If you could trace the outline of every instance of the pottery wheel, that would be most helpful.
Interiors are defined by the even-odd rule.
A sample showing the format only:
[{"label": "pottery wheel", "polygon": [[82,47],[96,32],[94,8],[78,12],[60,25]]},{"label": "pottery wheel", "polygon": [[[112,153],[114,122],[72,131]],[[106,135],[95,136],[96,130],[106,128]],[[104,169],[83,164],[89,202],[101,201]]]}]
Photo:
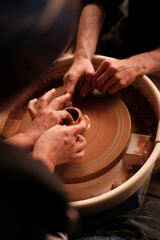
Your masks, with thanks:
[{"label": "pottery wheel", "polygon": [[[130,137],[131,129],[131,121],[129,113],[127,108],[123,101],[117,97],[95,91],[87,97],[74,102],[74,106],[78,107],[81,111],[87,123],[87,129],[84,135],[86,139],[87,143],[85,154],[83,159],[60,165],[56,167],[56,171],[64,181],[66,183],[78,183],[88,181],[100,176],[104,174],[111,169],[120,161],[126,150],[128,146]],[[28,112],[26,112],[22,120],[20,128],[20,132],[24,132],[28,127],[31,121],[31,119]],[[54,96],[55,97],[59,96],[63,94],[63,87],[58,87]]]},{"label": "pottery wheel", "polygon": [[[87,143],[85,154],[83,159],[57,166],[56,169],[57,172],[66,183],[78,183],[90,180],[100,176],[108,171],[116,165],[121,159],[127,149],[130,137],[131,129],[131,121],[129,113],[127,108],[124,103],[120,98],[106,94],[97,92],[99,91],[95,91],[86,98],[82,98],[78,101],[74,101],[74,106],[78,107],[81,110],[84,117],[87,122],[87,129],[84,135],[86,139]],[[62,93],[62,88],[59,88],[57,92]]]}]

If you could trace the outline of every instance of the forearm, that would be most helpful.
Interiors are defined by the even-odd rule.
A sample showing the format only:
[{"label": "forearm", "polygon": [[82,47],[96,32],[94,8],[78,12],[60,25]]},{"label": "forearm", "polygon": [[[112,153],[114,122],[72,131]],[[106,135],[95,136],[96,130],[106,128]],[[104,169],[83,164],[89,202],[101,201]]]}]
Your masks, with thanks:
[{"label": "forearm", "polygon": [[43,152],[42,151],[38,151],[37,152],[36,147],[33,151],[32,155],[33,159],[37,160],[37,159],[42,161],[51,173],[53,173],[55,168],[54,163],[53,165],[53,160],[54,159],[50,160],[50,156],[49,156]]},{"label": "forearm", "polygon": [[10,144],[21,148],[28,151],[32,151],[32,150],[34,143],[33,141],[27,134],[23,133],[19,133],[12,137],[10,137],[3,141]]},{"label": "forearm", "polygon": [[74,60],[77,59],[82,58],[86,58],[91,60],[93,55],[95,52],[101,30],[104,23],[105,17],[105,12],[104,8],[100,5],[92,3],[87,5],[83,8],[80,20],[78,32],[77,37],[77,41],[76,48],[74,56]]},{"label": "forearm", "polygon": [[145,74],[152,73],[158,71],[160,71],[160,48],[155,49],[155,50],[143,53],[133,56],[130,59],[136,63],[139,69],[138,74],[140,76],[144,75]]}]

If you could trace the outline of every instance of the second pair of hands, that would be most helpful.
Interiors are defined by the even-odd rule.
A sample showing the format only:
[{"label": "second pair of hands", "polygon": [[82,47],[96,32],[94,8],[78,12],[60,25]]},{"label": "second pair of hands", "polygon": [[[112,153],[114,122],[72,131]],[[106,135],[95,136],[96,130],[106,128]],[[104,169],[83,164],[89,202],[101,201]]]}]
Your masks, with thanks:
[{"label": "second pair of hands", "polygon": [[64,85],[66,92],[68,92],[72,95],[79,80],[80,82],[80,92],[82,96],[86,96],[89,92],[96,88],[97,89],[102,92],[106,92],[113,94],[129,85],[139,76],[146,74],[141,67],[143,61],[143,57],[134,56],[127,59],[114,59],[110,58],[103,60],[95,71],[94,67],[90,59],[81,57],[74,59],[73,63],[68,71],[65,75],[63,81],[64,81]]},{"label": "second pair of hands", "polygon": [[81,120],[79,124],[73,126],[59,125],[65,118],[72,120],[71,116],[66,110],[61,110],[64,103],[70,99],[70,94],[66,94],[56,98],[49,102],[49,101],[54,94],[56,90],[52,89],[46,93],[39,99],[34,99],[29,102],[28,106],[28,110],[32,119],[32,121],[29,127],[25,133],[19,133],[14,136],[7,139],[6,142],[17,146],[32,152],[33,158],[42,160],[51,172],[53,172],[55,166],[64,163],[75,160],[81,159],[84,155],[86,143],[85,139],[82,135],[85,130],[86,125],[84,120]]}]

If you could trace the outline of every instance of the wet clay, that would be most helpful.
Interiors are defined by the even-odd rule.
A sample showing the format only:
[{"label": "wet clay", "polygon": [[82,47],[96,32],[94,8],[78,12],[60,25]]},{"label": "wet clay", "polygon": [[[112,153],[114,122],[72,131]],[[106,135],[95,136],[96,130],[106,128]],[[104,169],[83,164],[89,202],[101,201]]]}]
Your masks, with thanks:
[{"label": "wet clay", "polygon": [[72,116],[73,120],[65,119],[63,120],[63,124],[69,125],[73,125],[77,124],[81,121],[83,116],[82,117],[82,113],[81,110],[75,107],[68,107],[63,110],[65,110]]},{"label": "wet clay", "polygon": [[[34,82],[30,87],[25,90],[24,95],[24,100],[18,103],[10,109],[5,111],[0,114],[0,133],[3,139],[14,135],[18,132],[25,132],[29,125],[31,121],[31,119],[28,112],[26,111],[28,102],[30,99],[37,98],[41,96],[48,90],[54,87],[56,88],[63,85],[63,79],[64,73],[68,71],[68,65],[65,61],[54,69],[54,63],[47,71],[39,80]],[[130,157],[126,158],[125,154],[122,160],[119,161],[112,169],[100,176],[94,179],[85,182],[69,184],[64,184],[69,197],[70,201],[75,201],[84,199],[88,199],[92,197],[98,196],[110,191],[115,188],[122,184],[135,174],[144,163],[147,159],[138,158],[136,161]],[[122,99],[126,105],[130,113],[132,125],[131,133],[137,133],[149,135],[152,137],[152,141],[154,141],[156,135],[158,123],[154,108],[154,102],[150,103],[148,98],[144,96],[145,93],[143,85],[140,89],[135,86],[137,85],[131,85],[126,88],[120,91],[116,95]],[[89,130],[91,125],[91,120],[86,113],[85,115]],[[58,90],[55,96],[63,93]],[[75,100],[74,106],[80,107]],[[95,132],[94,128],[93,131],[90,130],[94,137]],[[152,151],[150,149],[147,155],[150,155]],[[77,94],[75,94],[75,99],[76,101]],[[92,114],[95,114],[94,109]],[[100,64],[96,62],[97,66]],[[85,107],[85,100],[83,103]],[[140,142],[139,146],[142,146]],[[91,150],[94,152],[94,149]],[[137,183],[137,180],[134,182]],[[148,152],[148,146],[147,149]]]},{"label": "wet clay", "polygon": [[61,165],[56,167],[57,172],[66,183],[75,183],[87,181],[95,178],[107,172],[119,162],[122,156],[123,156],[128,145],[131,131],[131,122],[129,113],[125,105],[121,99],[117,97],[104,94],[95,91],[86,98],[79,99],[75,100],[74,105],[80,109],[87,124],[87,129],[84,134],[87,142],[87,146],[85,152],[85,156],[80,160]]}]

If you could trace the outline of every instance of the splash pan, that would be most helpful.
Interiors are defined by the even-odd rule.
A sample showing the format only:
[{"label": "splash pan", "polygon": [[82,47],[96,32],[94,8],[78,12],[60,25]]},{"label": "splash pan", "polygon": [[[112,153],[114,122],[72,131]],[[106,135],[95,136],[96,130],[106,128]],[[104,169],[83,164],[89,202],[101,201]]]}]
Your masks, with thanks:
[{"label": "splash pan", "polygon": [[[133,194],[139,187],[143,185],[146,180],[149,176],[160,153],[160,132],[159,122],[160,114],[160,97],[159,92],[155,86],[146,75],[137,79],[132,86],[122,91],[118,94],[114,96],[102,95],[96,91],[90,98],[76,102],[75,105],[81,109],[83,114],[86,118],[88,128],[86,136],[87,140],[86,156],[79,162],[67,164],[66,166],[59,166],[56,170],[64,182],[64,187],[70,200],[70,205],[78,209],[83,214],[90,214],[97,213],[115,206],[119,204]],[[18,105],[1,114],[0,119],[0,133],[5,137],[12,136],[17,132],[26,130],[30,122],[29,114],[26,111],[26,105],[29,99],[40,96],[48,89],[52,87],[57,87],[57,96],[63,92],[62,83],[62,78],[71,65],[73,59],[72,55],[58,59],[51,67],[48,72],[41,78],[39,83],[35,84],[25,91],[24,101]],[[154,141],[151,150],[145,149],[145,158],[139,163],[138,157],[133,161],[132,156],[126,156],[127,146],[131,147],[130,136],[137,132],[137,122],[132,115],[138,116],[138,112],[132,111],[134,106],[138,107],[141,101],[136,101],[137,95],[131,97],[135,100],[133,106],[127,105],[131,100],[126,97],[130,95],[129,90],[133,93],[136,88],[140,96],[144,96],[147,103],[152,109],[146,110],[147,114],[141,117],[146,120],[150,112],[155,116],[155,122],[150,124],[154,126],[152,131],[147,133],[143,131],[139,133],[150,135]],[[99,56],[94,56],[93,63],[95,70],[99,65],[107,57]],[[108,119],[108,123],[104,120]],[[102,104],[95,104],[98,102]],[[138,111],[142,113],[138,108]]]}]

